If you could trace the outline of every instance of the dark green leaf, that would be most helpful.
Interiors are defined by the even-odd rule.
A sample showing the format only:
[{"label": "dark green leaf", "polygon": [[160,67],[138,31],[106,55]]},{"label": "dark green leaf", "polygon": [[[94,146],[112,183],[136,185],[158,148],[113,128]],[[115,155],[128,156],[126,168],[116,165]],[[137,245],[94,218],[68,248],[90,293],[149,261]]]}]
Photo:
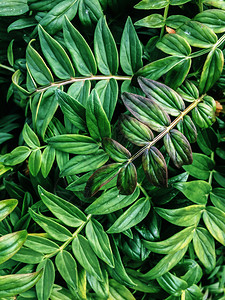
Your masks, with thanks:
[{"label": "dark green leaf", "polygon": [[203,299],[203,295],[201,291],[200,287],[194,284],[195,285],[193,285],[189,287],[185,290],[185,294],[184,295],[185,299],[189,300],[202,299]]},{"label": "dark green leaf", "polygon": [[206,25],[212,29],[216,33],[223,33],[225,30],[225,13],[223,10],[215,9],[208,9],[202,12],[201,12],[194,17],[194,21],[195,20]]},{"label": "dark green leaf", "polygon": [[43,300],[49,299],[49,297],[53,288],[53,286],[55,278],[55,270],[53,262],[49,259],[45,259],[38,265],[37,270],[37,271],[41,269],[43,270],[43,273],[41,278],[36,285],[36,291],[38,299]]},{"label": "dark green leaf", "polygon": [[169,272],[158,278],[157,279],[157,280],[159,284],[167,293],[177,296],[182,294],[183,290],[185,290],[188,286],[187,282]]},{"label": "dark green leaf", "polygon": [[190,143],[192,143],[196,142],[197,138],[197,130],[190,116],[189,115],[185,115],[183,118],[177,125],[178,130],[187,138]]},{"label": "dark green leaf", "polygon": [[31,249],[41,253],[48,254],[57,251],[59,248],[59,246],[54,242],[44,237],[32,235],[28,235],[24,245],[25,246]]},{"label": "dark green leaf", "polygon": [[134,296],[132,294],[128,288],[127,288],[123,285],[119,283],[115,280],[114,279],[110,279],[109,282],[109,287],[110,299],[115,300],[119,299],[122,300],[135,300]]},{"label": "dark green leaf", "polygon": [[225,189],[223,188],[214,188],[210,194],[210,200],[212,201],[213,205],[217,206],[216,207],[224,212],[225,212]]},{"label": "dark green leaf", "polygon": [[198,89],[194,83],[188,80],[184,80],[186,81],[177,89],[177,91],[182,97],[185,101],[189,102],[193,102],[194,100],[199,98],[199,93]]},{"label": "dark green leaf", "polygon": [[119,173],[118,174],[117,182],[117,186],[121,194],[129,195],[133,193],[137,185],[137,173],[135,165],[131,162],[129,162],[129,163],[122,167]]},{"label": "dark green leaf", "polygon": [[216,148],[218,144],[218,138],[214,130],[214,129],[209,127],[209,128],[201,130],[198,131],[198,137],[197,141],[198,145],[203,152],[207,155],[210,155]]},{"label": "dark green leaf", "polygon": [[29,8],[27,4],[27,0],[12,0],[9,2],[1,0],[0,3],[0,16],[6,17],[7,16],[14,16],[21,15],[25,13],[29,10]]},{"label": "dark green leaf", "polygon": [[79,17],[81,22],[84,26],[91,27],[92,25],[92,23],[97,23],[98,19],[103,16],[103,12],[100,4],[98,0],[80,0],[79,3]]},{"label": "dark green leaf", "polygon": [[129,276],[136,285],[133,287],[130,288],[135,289],[135,290],[147,293],[155,293],[159,292],[160,288],[155,281],[151,281],[151,282],[141,277],[142,274],[139,272],[133,269],[126,269],[127,272]]},{"label": "dark green leaf", "polygon": [[165,34],[162,39],[158,42],[156,46],[161,50],[166,53],[172,55],[181,56],[186,56],[190,55],[191,51],[191,48],[187,41],[182,37],[177,34]]},{"label": "dark green leaf", "polygon": [[116,141],[112,139],[108,138],[104,138],[102,142],[103,147],[107,154],[114,160],[118,162],[124,162],[128,160],[131,156],[131,153],[123,146]]},{"label": "dark green leaf", "polygon": [[86,103],[89,96],[91,85],[91,84],[90,80],[83,80],[79,81],[75,81],[72,85],[71,84],[68,90],[68,94],[79,101],[84,107],[86,107]]},{"label": "dark green leaf", "polygon": [[210,126],[215,122],[216,118],[213,108],[208,105],[204,103],[200,103],[199,105],[192,110],[192,117],[194,122],[201,128],[206,128]]},{"label": "dark green leaf", "polygon": [[164,26],[165,25],[165,21],[162,15],[158,14],[152,14],[142,19],[135,22],[136,27],[137,26],[140,26],[150,28],[160,28]]},{"label": "dark green leaf", "polygon": [[5,219],[7,215],[8,215],[14,210],[18,203],[18,200],[14,199],[8,199],[4,200],[1,200],[0,203],[0,222],[4,219]]},{"label": "dark green leaf", "polygon": [[169,27],[176,29],[180,27],[183,24],[191,20],[188,17],[184,15],[169,15],[171,16],[167,17],[166,21],[166,25]]},{"label": "dark green leaf", "polygon": [[29,248],[22,247],[13,257],[13,260],[17,261],[21,263],[30,264],[37,264],[41,262],[44,258],[44,254],[36,251]]}]

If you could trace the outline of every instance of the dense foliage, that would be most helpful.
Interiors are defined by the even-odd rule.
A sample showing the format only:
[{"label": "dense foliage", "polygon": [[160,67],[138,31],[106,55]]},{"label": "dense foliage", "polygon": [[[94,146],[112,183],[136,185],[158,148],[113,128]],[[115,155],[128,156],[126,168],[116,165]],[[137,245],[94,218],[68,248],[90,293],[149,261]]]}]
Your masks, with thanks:
[{"label": "dense foliage", "polygon": [[0,87],[1,91],[0,150],[0,299],[36,299],[40,300],[99,299],[119,300],[146,299],[186,299],[225,299],[225,261],[224,257],[225,235],[225,125],[223,103],[225,84],[224,54],[225,50],[225,2],[220,0],[132,0],[12,0],[0,1],[1,40],[0,51]]}]

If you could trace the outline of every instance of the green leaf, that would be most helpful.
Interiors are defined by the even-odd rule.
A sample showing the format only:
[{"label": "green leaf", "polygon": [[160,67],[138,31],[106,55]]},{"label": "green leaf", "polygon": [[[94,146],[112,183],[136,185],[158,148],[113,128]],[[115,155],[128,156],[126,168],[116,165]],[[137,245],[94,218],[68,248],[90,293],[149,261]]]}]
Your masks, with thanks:
[{"label": "green leaf", "polygon": [[202,48],[209,48],[217,42],[217,37],[215,33],[210,28],[203,24],[196,21],[190,21],[182,25],[177,29],[176,33],[186,39],[188,43],[192,46]]},{"label": "green leaf", "polygon": [[123,166],[118,174],[117,182],[117,186],[121,194],[129,195],[133,193],[137,185],[137,173],[135,165],[131,162],[129,163],[128,163],[124,166]]},{"label": "green leaf", "polygon": [[93,89],[92,92],[87,101],[86,118],[86,120],[87,126],[91,136],[96,140],[99,141],[103,138],[106,137],[111,137],[111,128],[110,123],[103,108],[98,95],[95,89]]},{"label": "green leaf", "polygon": [[215,150],[218,145],[218,138],[213,128],[209,127],[209,128],[201,130],[199,130],[198,135],[197,143],[200,148],[206,155],[210,155]]},{"label": "green leaf", "polygon": [[189,143],[193,143],[196,142],[197,138],[197,130],[190,116],[189,115],[185,115],[183,118],[177,125],[178,130],[188,139]]},{"label": "green leaf", "polygon": [[15,296],[24,292],[28,290],[34,286],[40,279],[42,277],[43,271],[44,270],[40,270],[39,272],[30,273],[26,274],[17,274],[1,276],[0,279],[0,296],[1,298]]},{"label": "green leaf", "polygon": [[83,37],[75,27],[71,24],[67,18],[65,18],[65,20],[63,30],[64,38],[66,45],[67,48],[70,53],[73,62],[76,68],[80,74],[84,76],[88,76],[95,75],[97,72],[97,68],[94,56],[89,46]]},{"label": "green leaf", "polygon": [[187,246],[182,249],[176,252],[168,254],[158,262],[158,264],[150,270],[150,271],[143,275],[143,279],[144,278],[148,280],[154,280],[152,279],[158,278],[166,273],[176,265],[182,259],[185,254],[187,250],[188,246]]},{"label": "green leaf", "polygon": [[18,204],[18,200],[14,199],[4,199],[6,200],[1,200],[0,203],[0,223],[4,218],[5,220],[6,216],[10,214],[15,208]]},{"label": "green leaf", "polygon": [[55,95],[55,91],[56,87],[51,87],[53,88],[49,88],[46,92],[39,93],[35,95],[31,101],[31,105],[32,119],[34,128],[40,136],[41,136],[43,140],[48,126],[52,119],[58,107],[58,103],[57,99]]},{"label": "green leaf", "polygon": [[42,153],[40,149],[37,149],[32,151],[30,157],[29,155],[28,163],[28,167],[30,172],[32,176],[37,176],[38,172],[39,172],[41,167],[41,163]]},{"label": "green leaf", "polygon": [[112,139],[108,138],[104,138],[102,142],[103,147],[107,154],[114,160],[118,162],[126,162],[131,156],[131,154],[126,148],[116,141]]},{"label": "green leaf", "polygon": [[110,31],[106,22],[105,17],[101,17],[99,20],[95,30],[94,39],[94,50],[97,62],[98,67],[101,73],[105,75],[107,75],[116,74],[118,69],[118,54],[115,41]]},{"label": "green leaf", "polygon": [[194,180],[196,181],[182,182],[178,182],[173,184],[174,187],[180,191],[190,200],[195,203],[200,204],[206,204],[207,202],[208,196],[211,190],[212,189],[210,184],[207,182],[200,180]]},{"label": "green leaf", "polygon": [[53,238],[59,241],[65,241],[69,239],[72,235],[68,229],[54,221],[51,218],[35,213],[30,207],[29,212],[33,220],[41,227]]},{"label": "green leaf", "polygon": [[121,168],[121,163],[115,163],[107,165],[106,165],[100,168],[96,171],[93,174],[88,180],[85,189],[85,196],[87,197],[91,197],[96,193],[97,193],[100,188],[107,183],[113,179],[119,172]]},{"label": "green leaf", "polygon": [[63,152],[75,154],[90,154],[94,153],[98,150],[99,146],[92,138],[87,136],[76,134],[60,134],[62,135],[55,136],[48,139],[48,144],[52,146],[54,148]]},{"label": "green leaf", "polygon": [[92,23],[97,23],[98,19],[103,16],[103,12],[100,4],[98,0],[80,0],[79,3],[79,17],[82,24],[90,28],[92,25]]},{"label": "green leaf", "polygon": [[192,150],[190,145],[188,141],[184,135],[176,129],[172,129],[171,131],[164,136],[164,144],[167,151],[175,166],[179,168],[183,165],[187,164],[191,164],[193,159],[192,156]]},{"label": "green leaf", "polygon": [[91,85],[91,84],[90,80],[83,80],[79,81],[75,81],[72,85],[71,84],[68,90],[68,94],[79,101],[84,107],[86,107],[86,103],[89,96]]},{"label": "green leaf", "polygon": [[25,241],[27,237],[27,231],[25,230],[7,234],[0,237],[0,264],[1,264],[9,259],[21,248]]},{"label": "green leaf", "polygon": [[7,29],[7,31],[8,33],[12,31],[13,30],[19,30],[25,28],[33,27],[33,26],[37,25],[37,22],[34,17],[28,18],[27,16],[26,18],[22,18],[18,19],[10,24]]},{"label": "green leaf", "polygon": [[225,189],[223,188],[214,188],[210,194],[210,199],[214,206],[216,206],[216,207],[224,212],[225,212]]},{"label": "green leaf", "polygon": [[89,274],[88,272],[86,273],[87,277],[87,281],[90,285],[91,287],[94,291],[96,295],[96,297],[99,297],[99,299],[107,299],[109,296],[109,285],[108,274],[106,270],[104,269],[102,270],[103,276],[103,282],[98,281],[95,277]]},{"label": "green leaf", "polygon": [[225,13],[223,10],[215,9],[208,9],[202,12],[201,12],[194,17],[194,20],[204,24],[211,28],[216,33],[223,33],[225,30]]},{"label": "green leaf", "polygon": [[0,3],[0,16],[4,16],[2,17],[9,16],[16,16],[21,15],[25,13],[29,10],[29,8],[27,4],[27,0],[12,0],[9,2],[8,2],[1,0]]},{"label": "green leaf", "polygon": [[114,279],[110,279],[109,282],[109,288],[110,298],[108,299],[115,300],[119,299],[122,300],[135,300],[134,296],[132,294],[124,285],[122,285],[115,280]]},{"label": "green leaf", "polygon": [[23,247],[13,256],[13,260],[17,261],[21,263],[30,264],[37,264],[41,262],[44,258],[44,254],[28,248]]},{"label": "green leaf", "polygon": [[26,160],[29,155],[30,155],[31,151],[28,147],[24,146],[18,146],[8,154],[4,160],[4,164],[7,166],[13,166],[21,163]]},{"label": "green leaf", "polygon": [[189,102],[193,102],[194,100],[199,98],[199,93],[198,89],[195,84],[192,81],[186,80],[185,81],[177,90],[177,91],[182,97],[185,101]]},{"label": "green leaf", "polygon": [[13,135],[8,133],[2,132],[0,132],[0,144],[3,144],[4,142],[9,140],[13,138]]},{"label": "green leaf", "polygon": [[167,186],[168,182],[168,174],[166,162],[162,154],[157,148],[153,146],[153,147],[150,148],[145,150],[142,157],[142,163],[145,174],[150,183],[151,183],[156,186]]},{"label": "green leaf", "polygon": [[138,82],[141,88],[147,97],[151,99],[155,102],[161,107],[169,114],[173,115],[174,116],[178,116],[181,110],[182,112],[185,108],[185,105],[181,96],[173,90],[167,86],[163,84],[143,77],[139,77]]},{"label": "green leaf", "polygon": [[72,255],[68,252],[64,250],[58,253],[55,259],[55,263],[58,270],[63,279],[64,279],[69,286],[73,288],[73,290],[77,290],[78,285],[78,281],[77,266],[76,262]]},{"label": "green leaf", "polygon": [[36,291],[38,299],[42,300],[46,300],[50,298],[49,297],[53,288],[53,286],[55,278],[55,270],[53,262],[49,259],[45,259],[38,265],[37,270],[37,271],[41,269],[43,270],[43,273],[41,278],[36,285]]},{"label": "green leaf", "polygon": [[77,155],[68,161],[63,168],[60,173],[61,177],[65,176],[74,175],[95,170],[99,168],[107,162],[109,158],[107,154],[102,150],[100,150],[96,152],[97,153],[86,155]]},{"label": "green leaf", "polygon": [[167,17],[166,21],[166,25],[169,27],[176,29],[180,27],[183,24],[188,22],[189,20],[190,22],[190,18],[186,17],[188,16],[182,15],[172,15],[168,17]]},{"label": "green leaf", "polygon": [[182,208],[174,209],[167,209],[156,207],[155,209],[158,214],[169,222],[178,226],[185,226],[185,227],[197,225],[201,217],[201,215],[205,208],[205,205],[190,205],[192,206],[187,206]]},{"label": "green leaf", "polygon": [[66,289],[58,285],[54,284],[53,287],[53,289],[51,293],[50,298],[52,300],[56,300],[60,299],[67,300],[71,300],[73,296],[72,293],[71,293]]},{"label": "green leaf", "polygon": [[157,279],[157,280],[159,284],[167,293],[177,296],[182,294],[183,290],[187,290],[186,289],[188,286],[187,282],[169,272],[158,278]]},{"label": "green leaf", "polygon": [[72,249],[75,257],[81,265],[88,272],[100,281],[103,281],[102,274],[98,260],[87,239],[81,235],[77,235],[74,239],[72,243]]},{"label": "green leaf", "polygon": [[81,104],[75,99],[68,94],[58,89],[55,91],[57,98],[58,101],[63,113],[68,119],[68,120],[78,128],[82,130],[86,130],[85,107]]},{"label": "green leaf", "polygon": [[54,242],[49,239],[45,238],[46,237],[32,235],[28,235],[26,240],[24,246],[41,253],[48,254],[57,251],[59,248],[59,246]]},{"label": "green leaf", "polygon": [[201,291],[200,287],[194,284],[195,285],[193,285],[189,287],[185,290],[185,294],[184,295],[185,299],[190,300],[199,299],[203,299],[203,295]]},{"label": "green leaf", "polygon": [[[60,3],[52,3],[54,4],[47,14],[42,18],[39,24],[44,27],[46,31],[50,34],[54,34],[58,31],[62,29],[63,25],[64,18],[66,17],[70,20],[72,20],[75,16],[77,12],[79,1],[77,0],[65,0],[63,1],[56,1]],[[37,10],[45,10],[43,6],[42,7]]]},{"label": "green leaf", "polygon": [[145,124],[155,131],[160,132],[166,128],[170,123],[170,119],[168,115],[164,110],[160,109],[159,105],[157,104],[151,99],[146,98],[142,96],[130,93],[124,92],[122,95],[122,99],[126,107],[137,119]]},{"label": "green leaf", "polygon": [[117,81],[113,78],[112,78],[108,80],[100,80],[95,86],[95,88],[97,92],[101,102],[104,110],[110,122],[112,118],[116,107],[118,96],[118,85]]},{"label": "green leaf", "polygon": [[191,51],[191,48],[187,41],[182,37],[175,33],[176,34],[168,34],[164,35],[162,39],[158,42],[156,46],[161,50],[166,53],[172,55],[181,56],[181,57],[190,55]]},{"label": "green leaf", "polygon": [[57,77],[61,79],[67,79],[75,76],[75,72],[74,71],[73,66],[68,56],[62,46],[54,39],[39,25],[38,29],[41,46],[42,51],[51,68]]},{"label": "green leaf", "polygon": [[206,209],[203,214],[203,219],[207,228],[213,237],[222,244],[225,245],[225,213],[219,209],[215,207],[211,206],[207,206]]},{"label": "green leaf", "polygon": [[25,123],[22,134],[23,134],[24,141],[25,141],[27,145],[33,149],[38,148],[36,147],[40,147],[40,142],[36,134],[35,133],[30,127],[27,123]]},{"label": "green leaf", "polygon": [[206,59],[205,63],[203,67],[201,76],[199,84],[199,90],[200,94],[204,94],[204,93],[208,92],[209,89],[212,88],[215,83],[220,77],[223,70],[224,62],[224,57],[223,52],[218,48],[216,48],[209,52],[209,53]]},{"label": "green leaf", "polygon": [[50,70],[45,63],[43,59],[40,55],[31,45],[31,44],[33,40],[31,40],[26,50],[26,58],[27,66],[31,75],[34,79],[39,85],[50,85],[50,83],[54,81],[52,74]]},{"label": "green leaf", "polygon": [[183,166],[184,170],[186,171],[192,176],[198,179],[205,180],[206,180],[209,178],[210,174],[214,167],[214,162],[207,156],[203,154],[199,153],[193,153],[193,162],[191,165]]},{"label": "green leaf", "polygon": [[158,14],[152,14],[142,19],[135,22],[136,27],[137,26],[140,26],[150,28],[160,28],[164,26],[165,25],[165,21],[162,15]]},{"label": "green leaf", "polygon": [[126,74],[131,75],[132,75],[137,71],[143,66],[142,59],[142,46],[136,32],[131,19],[132,18],[128,17],[123,32],[121,40],[120,51],[120,59],[121,67]]},{"label": "green leaf", "polygon": [[193,239],[193,244],[195,252],[197,256],[202,263],[207,269],[209,272],[213,270],[216,264],[216,263],[215,243],[213,238],[206,229],[202,228],[203,227],[198,227],[195,231]]},{"label": "green leaf", "polygon": [[55,149],[49,146],[47,146],[44,150],[42,154],[41,165],[41,172],[44,178],[46,178],[48,175],[53,165],[55,158]]},{"label": "green leaf", "polygon": [[208,105],[204,103],[199,103],[192,111],[192,117],[194,122],[201,128],[207,128],[213,124],[216,120],[215,112],[214,112],[213,108]]},{"label": "green leaf", "polygon": [[143,197],[138,200],[121,215],[113,224],[107,231],[109,233],[117,233],[125,231],[139,223],[146,217],[150,210],[150,202],[148,198]]},{"label": "green leaf", "polygon": [[195,227],[188,227],[184,229],[175,234],[169,238],[163,241],[156,242],[146,241],[144,239],[143,243],[145,247],[153,252],[161,254],[167,254],[176,252],[182,249],[188,245],[191,241],[193,237],[195,231]]},{"label": "green leaf", "polygon": [[104,230],[102,225],[96,220],[92,219],[86,226],[85,230],[87,238],[93,250],[97,256],[111,267],[114,268],[114,261],[109,239],[108,236]]},{"label": "green leaf", "polygon": [[213,6],[217,8],[223,9],[224,11],[225,7],[225,3],[223,1],[219,0],[203,0],[203,3],[207,4],[205,5]]},{"label": "green leaf", "polygon": [[131,142],[136,145],[140,146],[144,146],[150,142],[154,137],[152,132],[149,127],[142,123],[136,119],[127,115],[123,114],[120,119],[120,128],[124,136]]},{"label": "green leaf", "polygon": [[120,209],[125,207],[131,204],[138,198],[140,191],[137,187],[136,189],[132,195],[121,195],[116,187],[115,187],[108,190],[104,193],[91,204],[85,211],[86,213],[95,215],[108,214],[109,214]]},{"label": "green leaf", "polygon": [[147,9],[145,10],[152,9],[161,9],[165,7],[169,4],[169,0],[160,0],[156,2],[153,0],[143,0],[141,1],[137,4],[135,6],[136,9]]},{"label": "green leaf", "polygon": [[41,198],[44,203],[53,214],[67,226],[76,227],[80,226],[84,222],[86,221],[86,217],[83,212],[74,205],[63,199],[49,192],[48,192],[40,186],[38,188],[39,194]]}]

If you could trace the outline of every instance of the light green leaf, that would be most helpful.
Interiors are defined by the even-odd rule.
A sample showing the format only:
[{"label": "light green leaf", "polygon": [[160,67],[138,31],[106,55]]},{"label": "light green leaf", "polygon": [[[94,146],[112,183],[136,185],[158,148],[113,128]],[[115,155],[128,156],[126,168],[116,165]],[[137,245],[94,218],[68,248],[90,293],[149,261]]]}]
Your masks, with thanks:
[{"label": "light green leaf", "polygon": [[17,261],[21,263],[30,264],[37,264],[41,262],[44,258],[44,254],[28,248],[24,247],[23,247],[13,256],[13,260]]},{"label": "light green leaf", "polygon": [[48,192],[40,186],[38,188],[39,194],[41,198],[44,203],[53,214],[67,226],[76,227],[80,226],[84,222],[86,221],[86,217],[83,212],[74,205],[63,199],[49,192]]},{"label": "light green leaf", "polygon": [[109,285],[108,274],[106,270],[107,269],[103,269],[102,271],[103,275],[103,282],[99,281],[93,276],[87,272],[86,274],[87,278],[87,282],[89,283],[91,287],[94,291],[96,295],[97,299],[99,296],[99,299],[109,299]]},{"label": "light green leaf", "polygon": [[169,272],[158,278],[157,279],[158,282],[161,287],[168,293],[176,296],[181,295],[181,294],[188,286],[187,282]]},{"label": "light green leaf", "polygon": [[33,149],[38,148],[36,147],[40,147],[40,142],[36,134],[35,133],[30,127],[27,123],[25,123],[22,134],[23,134],[24,141],[25,141],[27,145]]},{"label": "light green leaf", "polygon": [[213,6],[217,8],[219,8],[225,10],[225,4],[223,0],[203,0],[203,3],[207,4],[205,5]]},{"label": "light green leaf", "polygon": [[55,159],[55,149],[49,146],[47,146],[44,150],[42,154],[41,165],[41,172],[44,178],[46,178],[51,170],[52,167]]},{"label": "light green leaf", "polygon": [[82,81],[77,81],[75,82],[71,85],[70,86],[67,92],[67,93],[78,101],[85,107],[86,107],[86,103],[90,93],[91,85],[91,81],[89,80],[80,80]]},{"label": "light green leaf", "polygon": [[189,20],[190,22],[190,18],[186,17],[188,16],[182,15],[172,15],[168,17],[167,17],[166,21],[166,25],[169,27],[176,29],[180,27],[183,24],[188,22]]},{"label": "light green leaf", "polygon": [[215,112],[214,112],[213,108],[205,103],[199,103],[197,107],[195,107],[192,111],[192,118],[194,122],[195,123],[201,128],[207,128],[213,124],[216,120]]},{"label": "light green leaf", "polygon": [[[196,142],[197,138],[197,130],[190,116],[189,115],[185,115],[181,121],[177,124],[177,129],[188,139],[189,143],[193,143]],[[192,156],[193,158],[193,155]]]},{"label": "light green leaf", "polygon": [[186,56],[190,55],[191,51],[191,48],[187,41],[182,37],[177,34],[165,34],[162,39],[158,42],[156,46],[161,50],[166,53],[172,55],[182,56]]},{"label": "light green leaf", "polygon": [[25,13],[29,10],[29,6],[27,4],[27,0],[15,0],[5,1],[1,0],[0,3],[0,16],[6,17],[7,16],[16,16],[21,15]]},{"label": "light green leaf", "polygon": [[40,149],[37,149],[32,151],[30,157],[29,155],[28,163],[28,167],[30,172],[32,176],[37,176],[38,172],[40,171],[41,165],[42,153]]},{"label": "light green leaf", "polygon": [[98,19],[103,16],[103,12],[100,4],[98,0],[80,0],[79,3],[79,18],[82,24],[85,26],[90,28],[91,27],[93,23],[97,23]]},{"label": "light green leaf", "polygon": [[49,239],[45,238],[45,237],[29,234],[25,242],[24,246],[41,253],[48,254],[57,251],[59,248],[59,246],[54,242]]},{"label": "light green leaf", "polygon": [[4,160],[4,165],[8,166],[13,166],[21,163],[26,160],[26,158],[30,155],[31,151],[28,147],[24,146],[18,146],[8,154]]},{"label": "light green leaf", "polygon": [[55,278],[55,270],[53,262],[49,259],[45,259],[39,265],[38,264],[37,271],[42,269],[43,271],[42,277],[36,285],[36,290],[37,296],[39,300],[45,300],[49,299],[49,297],[52,291]]},{"label": "light green leaf", "polygon": [[5,220],[6,216],[10,214],[15,208],[18,204],[18,200],[14,199],[4,199],[6,200],[1,200],[0,203],[0,223],[4,218]]},{"label": "light green leaf", "polygon": [[165,25],[165,21],[163,16],[159,14],[152,14],[142,19],[135,22],[136,27],[137,26],[140,26],[150,28],[160,28],[164,26]]},{"label": "light green leaf", "polygon": [[119,283],[115,280],[114,279],[110,279],[109,282],[109,291],[110,295],[109,299],[112,300],[135,300],[134,296],[132,294],[129,290],[128,288],[127,288],[123,285]]},{"label": "light green leaf", "polygon": [[213,204],[214,205],[219,209],[223,211],[224,213],[225,211],[225,189],[223,188],[214,188],[210,194],[210,199]]},{"label": "light green leaf", "polygon": [[195,20],[206,25],[212,29],[216,33],[221,33],[225,31],[225,11],[218,9],[208,9],[201,12],[194,17],[194,21]]},{"label": "light green leaf", "polygon": [[161,9],[165,7],[169,4],[169,0],[160,0],[156,2],[157,1],[151,0],[143,0],[141,1],[137,4],[135,6],[136,9],[147,9],[145,10],[152,9]]}]

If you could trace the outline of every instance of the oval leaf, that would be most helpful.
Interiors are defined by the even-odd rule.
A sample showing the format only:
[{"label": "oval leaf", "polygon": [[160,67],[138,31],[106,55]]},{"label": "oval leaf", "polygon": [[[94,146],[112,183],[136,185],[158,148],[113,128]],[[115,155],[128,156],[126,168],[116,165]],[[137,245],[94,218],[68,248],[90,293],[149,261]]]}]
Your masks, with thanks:
[{"label": "oval leaf", "polygon": [[121,168],[121,169],[118,175],[117,182],[117,186],[121,194],[129,195],[133,193],[137,185],[137,173],[136,168],[133,163],[128,163],[128,164]]}]

